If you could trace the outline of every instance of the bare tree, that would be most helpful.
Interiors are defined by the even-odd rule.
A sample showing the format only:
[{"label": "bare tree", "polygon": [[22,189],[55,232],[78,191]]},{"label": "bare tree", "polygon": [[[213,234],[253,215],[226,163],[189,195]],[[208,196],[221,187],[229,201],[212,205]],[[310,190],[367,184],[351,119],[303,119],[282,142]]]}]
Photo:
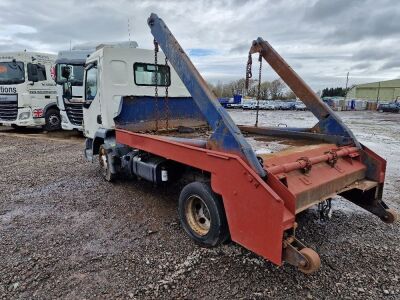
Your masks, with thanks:
[{"label": "bare tree", "polygon": [[[233,97],[233,95],[238,94],[246,95],[250,97],[257,97],[258,93],[258,81],[254,79],[250,79],[249,86],[247,91],[245,91],[245,79],[241,78],[227,83],[223,83],[219,80],[217,84],[207,83],[210,89],[218,98],[225,97]],[[281,79],[277,79],[271,82],[267,81],[262,82],[260,86],[260,99],[266,99],[270,98],[273,99],[289,99],[288,96],[292,99],[296,97],[289,93],[289,91],[285,93],[286,86]]]},{"label": "bare tree", "polygon": [[209,82],[206,82],[208,86],[208,87],[214,95],[214,96],[218,97],[217,92],[216,86],[213,84]]},{"label": "bare tree", "polygon": [[270,84],[269,92],[271,99],[282,99],[284,95],[284,91],[286,87],[286,86],[281,79],[274,79]]},{"label": "bare tree", "polygon": [[288,89],[285,94],[284,97],[287,99],[296,99],[296,95],[295,94],[292,90]]},{"label": "bare tree", "polygon": [[261,83],[260,88],[260,95],[261,99],[268,99],[270,87],[271,87],[271,82],[265,81]]}]

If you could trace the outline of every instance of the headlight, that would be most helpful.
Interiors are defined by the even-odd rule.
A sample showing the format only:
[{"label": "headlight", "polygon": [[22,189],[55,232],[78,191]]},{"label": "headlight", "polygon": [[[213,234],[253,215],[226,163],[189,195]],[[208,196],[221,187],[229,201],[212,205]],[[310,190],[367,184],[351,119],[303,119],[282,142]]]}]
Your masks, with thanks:
[{"label": "headlight", "polygon": [[68,119],[66,118],[67,117],[62,114],[61,115],[62,123],[68,123]]},{"label": "headlight", "polygon": [[30,117],[30,112],[22,112],[19,116],[19,120],[23,120],[31,118]]}]

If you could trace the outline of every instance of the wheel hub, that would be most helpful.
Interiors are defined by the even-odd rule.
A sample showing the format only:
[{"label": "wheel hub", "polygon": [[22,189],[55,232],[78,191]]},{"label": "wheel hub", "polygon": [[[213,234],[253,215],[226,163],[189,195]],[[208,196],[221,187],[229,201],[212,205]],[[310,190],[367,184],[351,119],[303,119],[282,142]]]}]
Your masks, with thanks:
[{"label": "wheel hub", "polygon": [[104,149],[101,149],[100,154],[99,161],[100,159],[100,165],[103,171],[106,172],[107,172],[108,168],[107,158],[106,155],[107,155]]},{"label": "wheel hub", "polygon": [[211,219],[209,209],[205,203],[200,197],[196,195],[192,195],[188,200],[185,212],[188,223],[192,230],[199,235],[202,236],[206,235],[210,231]]},{"label": "wheel hub", "polygon": [[60,121],[59,117],[56,115],[50,115],[50,117],[48,119],[49,124],[53,127],[58,126],[58,125]]}]

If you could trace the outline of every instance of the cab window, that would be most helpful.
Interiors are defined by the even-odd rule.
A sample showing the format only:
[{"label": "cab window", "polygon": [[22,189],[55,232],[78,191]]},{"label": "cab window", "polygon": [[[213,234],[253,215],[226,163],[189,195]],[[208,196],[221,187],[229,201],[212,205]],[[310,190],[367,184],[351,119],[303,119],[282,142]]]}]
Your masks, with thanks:
[{"label": "cab window", "polygon": [[135,84],[139,86],[155,86],[157,82],[157,86],[170,86],[171,82],[170,81],[170,70],[169,66],[162,65],[158,65],[145,63],[134,63],[134,76]]},{"label": "cab window", "polygon": [[31,80],[35,82],[41,81],[45,81],[47,80],[46,71],[45,65],[43,65],[39,63],[38,64],[28,63],[28,80]]},{"label": "cab window", "polygon": [[95,65],[91,67],[86,71],[85,92],[85,99],[88,100],[93,100],[97,94],[97,90],[98,70],[96,65]]},{"label": "cab window", "polygon": [[41,64],[37,64],[38,76],[38,81],[46,81],[47,79],[46,73],[46,69],[44,65]]}]

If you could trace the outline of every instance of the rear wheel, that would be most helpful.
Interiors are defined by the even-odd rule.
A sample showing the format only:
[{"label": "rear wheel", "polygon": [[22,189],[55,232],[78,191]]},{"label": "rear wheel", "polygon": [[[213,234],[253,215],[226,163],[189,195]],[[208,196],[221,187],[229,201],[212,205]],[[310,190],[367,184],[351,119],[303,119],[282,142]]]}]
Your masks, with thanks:
[{"label": "rear wheel", "polygon": [[229,236],[228,227],[222,201],[220,197],[211,190],[211,187],[207,184],[199,182],[194,182],[185,186],[182,191],[179,198],[179,215],[182,226],[188,235],[197,243],[205,247],[213,247],[227,240]]},{"label": "rear wheel", "polygon": [[48,131],[53,131],[62,129],[61,128],[61,117],[59,111],[56,109],[52,108],[52,109],[47,110],[45,116],[45,124],[44,129]]},{"label": "rear wheel", "polygon": [[116,176],[116,174],[113,174],[111,171],[111,163],[110,158],[103,144],[103,145],[100,146],[99,151],[99,160],[100,170],[103,178],[107,181],[111,182],[115,180]]}]

